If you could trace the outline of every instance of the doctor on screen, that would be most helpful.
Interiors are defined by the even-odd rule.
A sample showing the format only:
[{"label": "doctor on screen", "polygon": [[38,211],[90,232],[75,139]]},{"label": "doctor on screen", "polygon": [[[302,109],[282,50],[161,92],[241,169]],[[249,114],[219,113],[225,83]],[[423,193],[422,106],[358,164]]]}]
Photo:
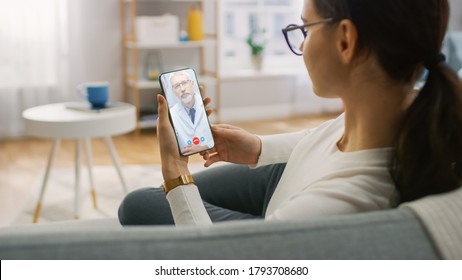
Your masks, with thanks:
[{"label": "doctor on screen", "polygon": [[205,150],[212,148],[214,144],[205,110],[198,87],[188,70],[173,72],[170,76],[170,84],[173,92],[180,101],[170,108],[170,112],[172,120],[176,133],[181,152],[184,155],[190,154]]}]

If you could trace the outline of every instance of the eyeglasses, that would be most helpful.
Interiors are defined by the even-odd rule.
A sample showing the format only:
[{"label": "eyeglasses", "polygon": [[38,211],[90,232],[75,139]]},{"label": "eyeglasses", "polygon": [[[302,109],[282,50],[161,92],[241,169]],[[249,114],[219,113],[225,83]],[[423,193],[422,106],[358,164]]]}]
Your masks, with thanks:
[{"label": "eyeglasses", "polygon": [[290,24],[286,28],[282,29],[283,34],[290,49],[294,54],[300,56],[303,54],[300,50],[300,47],[304,41],[307,36],[308,32],[307,28],[316,25],[333,21],[332,17],[322,20],[302,25]]},{"label": "eyeglasses", "polygon": [[178,83],[172,85],[172,87],[175,91],[176,90],[180,89],[180,87],[184,87],[183,88],[188,86],[193,82],[190,80],[186,80],[182,81]]}]

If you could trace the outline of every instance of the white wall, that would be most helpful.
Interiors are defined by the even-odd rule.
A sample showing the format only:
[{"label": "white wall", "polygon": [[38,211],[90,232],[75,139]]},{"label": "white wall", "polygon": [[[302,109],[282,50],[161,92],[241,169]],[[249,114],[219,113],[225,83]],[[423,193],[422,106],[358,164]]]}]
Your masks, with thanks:
[{"label": "white wall", "polygon": [[122,97],[122,78],[121,55],[121,41],[119,4],[119,0],[69,0],[69,15],[70,19],[69,32],[69,52],[71,63],[69,87],[71,92],[79,84],[86,81],[110,81],[110,86],[111,100],[120,100]]},{"label": "white wall", "polygon": [[451,9],[451,13],[449,23],[449,27],[447,27],[451,30],[457,30],[461,31],[462,29],[462,0],[449,0],[450,7]]}]

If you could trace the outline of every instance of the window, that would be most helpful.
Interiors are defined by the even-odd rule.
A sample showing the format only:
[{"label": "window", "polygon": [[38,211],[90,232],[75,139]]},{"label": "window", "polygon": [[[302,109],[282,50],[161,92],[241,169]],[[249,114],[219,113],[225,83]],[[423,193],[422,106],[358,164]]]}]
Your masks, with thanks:
[{"label": "window", "polygon": [[62,46],[61,42],[62,38],[62,31],[65,26],[62,18],[66,14],[62,12],[66,1],[54,0],[15,0],[13,1],[2,1],[0,12],[0,56],[0,88],[11,88],[48,85],[53,85],[57,83]]},{"label": "window", "polygon": [[[264,56],[266,61],[270,63],[284,60],[292,54],[287,47],[281,29],[291,23],[296,23],[300,16],[302,0],[223,0],[222,42],[221,46],[222,68],[228,70],[231,68],[236,69],[245,68],[250,59],[250,51],[249,47],[246,43],[246,38],[252,33],[259,33],[264,38],[265,44]],[[288,58],[289,62],[293,58]]]}]

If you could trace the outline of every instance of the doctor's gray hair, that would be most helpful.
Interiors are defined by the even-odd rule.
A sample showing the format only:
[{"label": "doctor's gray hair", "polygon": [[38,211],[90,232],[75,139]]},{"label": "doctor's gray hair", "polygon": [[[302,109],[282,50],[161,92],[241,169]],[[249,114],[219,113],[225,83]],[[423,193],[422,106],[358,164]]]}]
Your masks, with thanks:
[{"label": "doctor's gray hair", "polygon": [[172,87],[173,86],[171,82],[172,78],[178,76],[186,76],[188,80],[192,80],[191,77],[191,75],[185,70],[180,70],[182,71],[177,71],[170,74],[169,79],[170,83],[170,87]]}]

